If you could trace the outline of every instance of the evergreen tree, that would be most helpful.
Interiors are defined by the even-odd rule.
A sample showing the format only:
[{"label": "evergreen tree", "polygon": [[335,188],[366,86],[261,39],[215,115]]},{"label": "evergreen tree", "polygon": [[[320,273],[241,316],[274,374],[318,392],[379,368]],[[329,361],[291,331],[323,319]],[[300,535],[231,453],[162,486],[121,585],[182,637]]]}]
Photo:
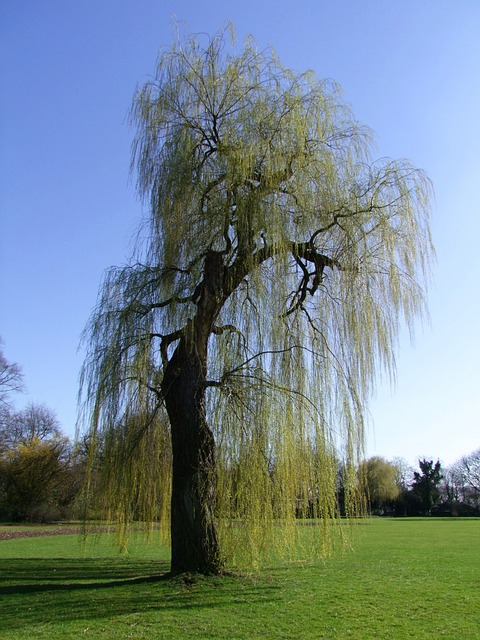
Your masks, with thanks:
[{"label": "evergreen tree", "polygon": [[414,471],[414,480],[412,486],[412,490],[413,494],[419,501],[423,515],[431,515],[432,507],[439,501],[440,495],[439,486],[443,476],[441,472],[441,465],[438,460],[434,465],[433,461],[424,460],[419,460],[420,473]]}]

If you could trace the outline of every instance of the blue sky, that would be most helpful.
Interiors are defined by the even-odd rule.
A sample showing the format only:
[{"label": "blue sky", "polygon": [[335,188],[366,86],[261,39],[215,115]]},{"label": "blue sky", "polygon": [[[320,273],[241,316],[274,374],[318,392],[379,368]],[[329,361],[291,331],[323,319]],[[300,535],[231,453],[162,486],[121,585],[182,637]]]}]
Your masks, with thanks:
[{"label": "blue sky", "polygon": [[392,458],[399,455],[414,465],[419,457],[440,458],[446,465],[480,446],[479,342],[480,216],[480,5],[476,0],[308,0],[300,3],[251,1],[95,0],[2,0],[0,11],[0,331],[5,357],[22,365],[29,394],[17,398],[17,407],[28,401],[44,403],[56,411],[65,432],[73,436],[76,418],[78,375],[83,355],[77,352],[79,337],[93,307],[104,269],[126,261],[141,212],[129,174],[131,136],[126,117],[136,85],[145,81],[153,69],[158,50],[172,41],[172,17],[185,21],[190,31],[214,33],[229,20],[233,21],[240,41],[250,32],[262,48],[272,43],[284,64],[299,71],[310,68],[339,82],[358,119],[376,131],[377,156],[406,157],[428,172],[437,194],[432,213],[432,226],[438,257],[430,299],[431,325],[418,328],[413,349],[408,336],[402,336],[396,391],[381,383],[370,408],[372,424],[368,431],[368,453]]}]

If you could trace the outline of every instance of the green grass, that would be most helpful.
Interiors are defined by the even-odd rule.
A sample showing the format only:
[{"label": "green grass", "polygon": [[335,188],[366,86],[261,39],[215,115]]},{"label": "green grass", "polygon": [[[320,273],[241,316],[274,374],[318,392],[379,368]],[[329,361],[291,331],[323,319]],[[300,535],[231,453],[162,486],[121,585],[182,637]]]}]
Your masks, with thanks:
[{"label": "green grass", "polygon": [[111,546],[107,535],[83,549],[78,536],[70,535],[0,541],[0,639],[133,638],[246,640],[250,639],[286,640],[327,638],[365,640],[375,638],[473,640],[480,637],[480,520],[392,520],[376,519],[357,529],[353,550],[320,563],[309,565],[273,565],[255,576],[167,580],[159,578],[168,568],[168,552],[138,541],[129,558],[119,556]]}]

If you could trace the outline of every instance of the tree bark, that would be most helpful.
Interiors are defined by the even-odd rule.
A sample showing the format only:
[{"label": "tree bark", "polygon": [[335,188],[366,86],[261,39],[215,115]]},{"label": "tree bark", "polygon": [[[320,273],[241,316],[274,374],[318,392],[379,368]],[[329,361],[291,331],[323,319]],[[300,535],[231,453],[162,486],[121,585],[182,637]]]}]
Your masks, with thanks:
[{"label": "tree bark", "polygon": [[218,253],[212,252],[206,256],[203,284],[199,293],[196,315],[186,329],[164,371],[162,390],[171,426],[173,465],[171,511],[171,527],[172,549],[171,572],[176,574],[186,572],[219,573],[223,569],[216,524],[217,473],[214,436],[207,423],[205,391],[208,340],[213,330],[214,322],[222,303],[223,261]]},{"label": "tree bark", "polygon": [[208,573],[220,573],[222,566],[215,517],[216,487],[216,466],[214,437],[207,423],[205,413],[205,390],[202,384],[201,365],[198,358],[187,350],[186,341],[182,339],[167,367],[164,378],[165,400],[171,426],[173,462],[171,510],[171,528],[172,550],[171,573],[195,572]]}]

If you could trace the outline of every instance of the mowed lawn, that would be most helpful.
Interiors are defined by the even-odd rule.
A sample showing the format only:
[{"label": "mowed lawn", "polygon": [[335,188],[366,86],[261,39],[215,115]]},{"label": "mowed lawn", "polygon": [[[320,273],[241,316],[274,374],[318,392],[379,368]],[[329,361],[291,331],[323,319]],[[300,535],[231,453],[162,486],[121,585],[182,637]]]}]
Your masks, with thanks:
[{"label": "mowed lawn", "polygon": [[373,519],[355,528],[352,550],[309,565],[272,565],[253,575],[213,578],[165,580],[158,577],[168,569],[168,551],[137,541],[128,558],[117,555],[108,534],[83,548],[78,535],[50,536],[0,541],[0,639],[141,638],[182,640],[201,639],[289,639],[348,638],[369,640],[373,638],[473,640],[480,637],[480,519]]}]

